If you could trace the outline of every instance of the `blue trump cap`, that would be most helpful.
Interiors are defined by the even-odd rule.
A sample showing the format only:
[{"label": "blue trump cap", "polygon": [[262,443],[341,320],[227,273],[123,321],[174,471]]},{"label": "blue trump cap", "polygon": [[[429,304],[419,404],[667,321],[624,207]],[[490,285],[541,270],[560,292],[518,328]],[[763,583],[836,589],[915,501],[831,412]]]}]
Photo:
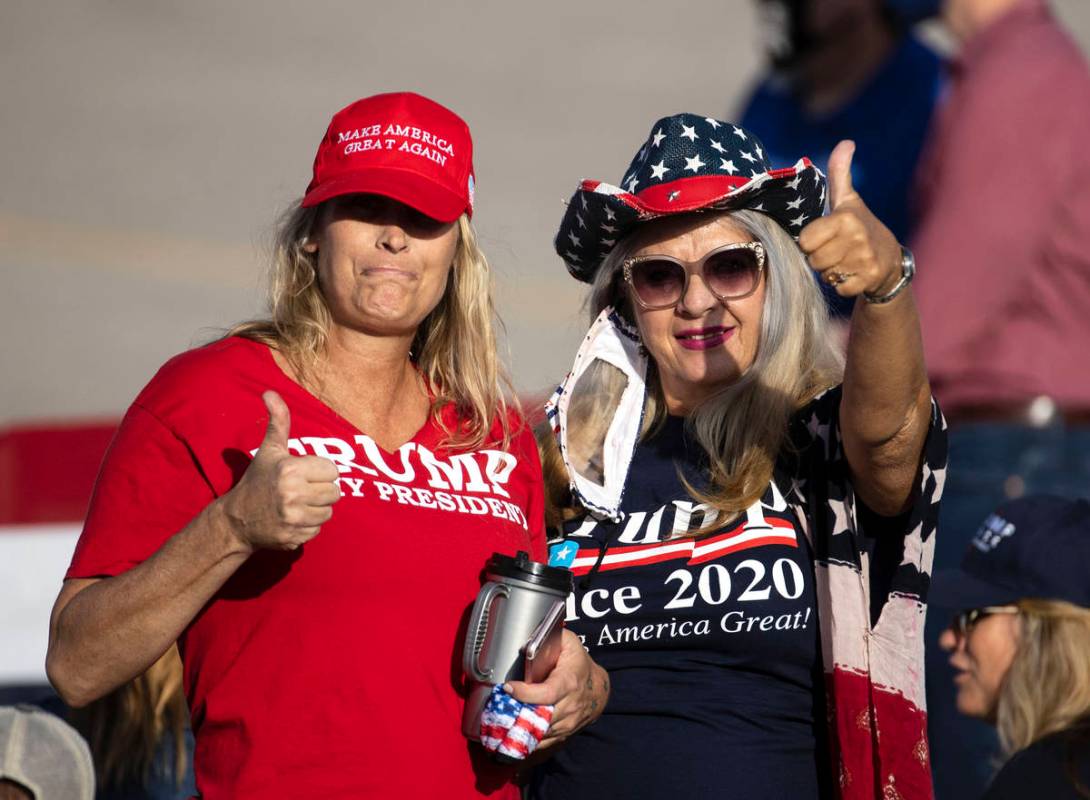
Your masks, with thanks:
[{"label": "blue trump cap", "polygon": [[964,609],[1010,604],[1022,598],[1062,600],[1090,609],[1090,501],[1048,495],[1033,495],[1003,503],[985,519],[973,538],[959,569],[941,570],[933,574],[928,600],[933,606],[951,609]]}]

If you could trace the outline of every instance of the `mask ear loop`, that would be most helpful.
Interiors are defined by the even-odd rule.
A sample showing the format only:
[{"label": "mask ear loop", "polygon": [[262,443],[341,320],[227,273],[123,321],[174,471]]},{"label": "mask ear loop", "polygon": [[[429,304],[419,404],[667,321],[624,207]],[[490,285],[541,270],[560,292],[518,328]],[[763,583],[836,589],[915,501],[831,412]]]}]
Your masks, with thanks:
[{"label": "mask ear loop", "polygon": [[599,550],[595,563],[585,576],[579,581],[579,588],[583,591],[589,589],[593,580],[600,570],[609,547],[620,534],[621,525],[614,522],[610,531],[603,540],[597,543]]}]

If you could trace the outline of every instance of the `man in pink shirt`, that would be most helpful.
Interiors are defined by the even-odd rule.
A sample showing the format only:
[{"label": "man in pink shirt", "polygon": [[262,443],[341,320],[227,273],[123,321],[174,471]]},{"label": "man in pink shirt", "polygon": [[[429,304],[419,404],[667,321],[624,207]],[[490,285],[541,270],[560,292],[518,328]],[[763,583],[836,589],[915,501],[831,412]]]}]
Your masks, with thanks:
[{"label": "man in pink shirt", "polygon": [[[932,387],[950,421],[950,465],[934,568],[956,567],[980,520],[1003,499],[1034,491],[1085,496],[1090,490],[1090,72],[1077,47],[1052,16],[1045,0],[945,0],[944,20],[963,46],[952,68],[951,85],[919,172],[921,221],[913,244],[920,271],[915,284]],[[936,790],[939,799],[979,797],[993,770],[988,757],[997,750],[991,727],[956,715],[951,671],[936,641],[951,612],[937,609],[928,622],[928,703]]]}]

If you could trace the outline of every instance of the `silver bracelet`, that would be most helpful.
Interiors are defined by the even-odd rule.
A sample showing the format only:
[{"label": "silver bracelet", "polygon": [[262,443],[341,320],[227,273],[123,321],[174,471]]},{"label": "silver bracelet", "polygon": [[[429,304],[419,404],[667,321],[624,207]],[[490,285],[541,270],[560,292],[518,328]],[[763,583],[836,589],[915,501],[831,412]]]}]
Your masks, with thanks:
[{"label": "silver bracelet", "polygon": [[911,251],[902,245],[901,250],[902,257],[901,264],[901,278],[889,292],[883,295],[874,295],[866,292],[862,293],[864,298],[868,303],[877,304],[884,304],[891,301],[910,284],[916,272],[915,259]]}]

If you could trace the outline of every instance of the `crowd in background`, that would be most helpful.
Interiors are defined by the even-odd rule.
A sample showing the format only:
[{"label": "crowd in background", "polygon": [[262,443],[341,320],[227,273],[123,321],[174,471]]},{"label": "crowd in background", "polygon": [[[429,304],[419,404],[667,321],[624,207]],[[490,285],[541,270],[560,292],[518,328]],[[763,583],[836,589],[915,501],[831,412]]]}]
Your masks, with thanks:
[{"label": "crowd in background", "polygon": [[[942,20],[959,47],[947,64],[916,37],[909,24],[940,10],[938,2],[861,2],[851,3],[767,2],[764,7],[784,36],[776,38],[772,74],[759,85],[742,116],[775,153],[810,152],[820,159],[840,138],[853,137],[860,143],[856,184],[878,214],[914,251],[920,267],[916,287],[931,385],[950,425],[950,463],[936,546],[935,569],[956,567],[979,526],[1001,501],[1038,492],[1075,498],[1090,495],[1090,382],[1080,367],[1090,335],[1090,261],[1079,243],[1090,231],[1090,204],[1079,188],[1090,175],[1090,163],[1080,151],[1090,129],[1090,83],[1084,58],[1041,1],[981,2],[950,0],[941,7]],[[957,713],[953,671],[938,639],[949,623],[949,610],[932,607],[926,628],[929,730],[938,797],[978,797],[993,774],[1001,746],[990,723]]]}]

